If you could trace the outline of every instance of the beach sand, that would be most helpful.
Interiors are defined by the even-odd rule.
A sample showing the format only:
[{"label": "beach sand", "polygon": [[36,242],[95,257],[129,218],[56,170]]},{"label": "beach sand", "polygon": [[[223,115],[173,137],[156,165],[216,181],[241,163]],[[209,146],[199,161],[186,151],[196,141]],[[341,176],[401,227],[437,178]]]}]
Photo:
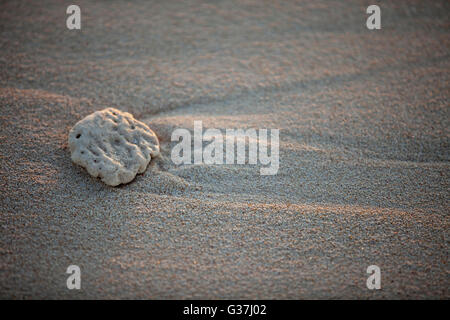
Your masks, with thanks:
[{"label": "beach sand", "polygon": [[[81,1],[82,30],[66,29],[66,4],[56,1],[6,1],[0,3],[0,297],[19,299],[116,299],[127,298],[152,299],[277,299],[328,298],[371,299],[450,298],[448,258],[449,202],[449,97],[449,16],[449,1],[403,1],[381,2],[382,29],[370,31],[365,27],[367,1],[171,1],[167,2]],[[113,189],[71,162],[67,142],[68,130],[87,114],[109,107],[127,111],[151,127],[159,137],[163,154],[131,183]],[[178,127],[192,130],[194,120],[202,120],[204,128],[280,129],[280,166],[277,176],[260,176],[258,165],[174,165],[171,159],[171,133]],[[67,290],[65,269],[72,263],[81,267],[81,290]],[[381,290],[367,290],[367,266],[376,264],[381,270]]]}]

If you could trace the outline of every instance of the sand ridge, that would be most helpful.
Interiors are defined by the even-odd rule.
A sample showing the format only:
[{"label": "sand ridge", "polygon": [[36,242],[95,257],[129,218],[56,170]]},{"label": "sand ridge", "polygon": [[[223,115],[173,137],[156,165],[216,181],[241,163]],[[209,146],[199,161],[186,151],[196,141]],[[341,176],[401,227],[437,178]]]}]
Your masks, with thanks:
[{"label": "sand ridge", "polygon": [[[449,40],[447,32],[449,5],[446,1],[398,1],[382,4],[382,30],[369,32],[365,27],[365,1],[290,1],[156,2],[141,1],[108,3],[79,0],[83,15],[82,31],[66,30],[63,17],[66,8],[58,1],[47,0],[29,6],[18,0],[0,4],[0,177],[2,184],[0,195],[0,298],[153,298],[157,299],[260,298],[288,299],[309,298],[448,298],[449,156]],[[66,137],[73,124],[95,111],[108,107],[128,111],[155,131],[160,142],[161,156],[151,161],[146,171],[131,183],[113,189],[94,179],[72,163]],[[171,134],[177,127],[192,130],[194,120],[202,120],[204,128],[275,128],[280,130],[280,167],[276,176],[261,176],[257,165],[175,165],[171,160]],[[381,291],[369,291],[365,286],[367,265],[380,265],[383,279]],[[78,264],[82,271],[82,291],[67,290],[65,270],[71,264]]]}]

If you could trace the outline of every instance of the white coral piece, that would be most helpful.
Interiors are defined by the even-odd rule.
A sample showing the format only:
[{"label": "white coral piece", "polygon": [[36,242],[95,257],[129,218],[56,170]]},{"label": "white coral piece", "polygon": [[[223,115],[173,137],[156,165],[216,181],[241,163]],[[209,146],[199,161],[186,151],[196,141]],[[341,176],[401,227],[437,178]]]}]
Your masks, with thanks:
[{"label": "white coral piece", "polygon": [[105,183],[112,186],[128,183],[134,179],[137,173],[143,173],[152,158],[158,155],[160,151],[158,138],[152,130],[145,124],[135,119],[130,113],[122,112],[112,107],[101,111],[94,112],[78,122],[70,131],[68,140],[71,153],[71,158],[73,162],[85,168],[91,176],[100,178]]}]

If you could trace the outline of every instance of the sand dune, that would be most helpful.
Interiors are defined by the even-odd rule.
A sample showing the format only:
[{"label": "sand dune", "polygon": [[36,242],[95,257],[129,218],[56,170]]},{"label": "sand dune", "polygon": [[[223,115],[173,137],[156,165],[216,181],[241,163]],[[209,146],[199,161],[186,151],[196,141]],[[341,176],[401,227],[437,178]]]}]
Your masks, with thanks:
[{"label": "sand dune", "polygon": [[[29,6],[19,0],[0,4],[0,177],[2,186],[0,196],[0,298],[236,298],[296,299],[301,298],[449,298],[448,240],[449,218],[449,70],[448,3],[444,1],[398,1],[382,4],[382,31],[368,31],[365,26],[365,1],[223,1],[219,2],[77,1],[82,10],[83,24],[82,31],[67,31],[64,21],[65,6],[58,1],[43,1]],[[150,126],[160,138],[162,155],[131,183],[112,189],[71,163],[66,137],[71,126],[90,113],[108,107],[127,111]],[[192,130],[194,121],[201,120],[204,128],[264,128],[280,130],[280,168],[275,176],[260,176],[259,165],[175,165],[171,160],[171,133],[178,127]],[[382,271],[382,290],[373,291],[366,289],[366,266],[378,264]],[[72,263],[82,267],[82,290],[66,289],[66,267]]]}]

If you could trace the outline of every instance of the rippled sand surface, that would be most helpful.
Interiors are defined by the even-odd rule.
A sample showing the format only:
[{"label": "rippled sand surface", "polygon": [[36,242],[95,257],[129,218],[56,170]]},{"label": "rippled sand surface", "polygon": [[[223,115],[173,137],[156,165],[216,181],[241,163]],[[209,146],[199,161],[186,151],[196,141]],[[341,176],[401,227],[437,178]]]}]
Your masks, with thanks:
[{"label": "rippled sand surface", "polygon": [[[0,298],[259,298],[274,299],[325,298],[450,298],[448,256],[449,204],[449,114],[449,7],[448,1],[398,1],[382,4],[382,30],[370,32],[365,26],[367,1],[185,1],[181,2],[117,1],[79,1],[82,13],[82,31],[70,31],[65,27],[66,5],[58,1],[41,1],[31,4],[17,0],[0,3]],[[108,187],[71,162],[67,142],[68,131],[77,121],[92,112],[111,106],[132,113],[159,134],[163,154],[130,184],[116,188]],[[264,128],[280,130],[280,168],[276,176],[260,176],[258,165],[174,165],[171,160],[171,134],[176,127],[192,129],[194,120],[203,120],[203,128]],[[382,290],[372,292],[366,288],[366,267],[375,264],[382,269]],[[81,266],[82,290],[67,290],[65,270],[71,263]]]}]

